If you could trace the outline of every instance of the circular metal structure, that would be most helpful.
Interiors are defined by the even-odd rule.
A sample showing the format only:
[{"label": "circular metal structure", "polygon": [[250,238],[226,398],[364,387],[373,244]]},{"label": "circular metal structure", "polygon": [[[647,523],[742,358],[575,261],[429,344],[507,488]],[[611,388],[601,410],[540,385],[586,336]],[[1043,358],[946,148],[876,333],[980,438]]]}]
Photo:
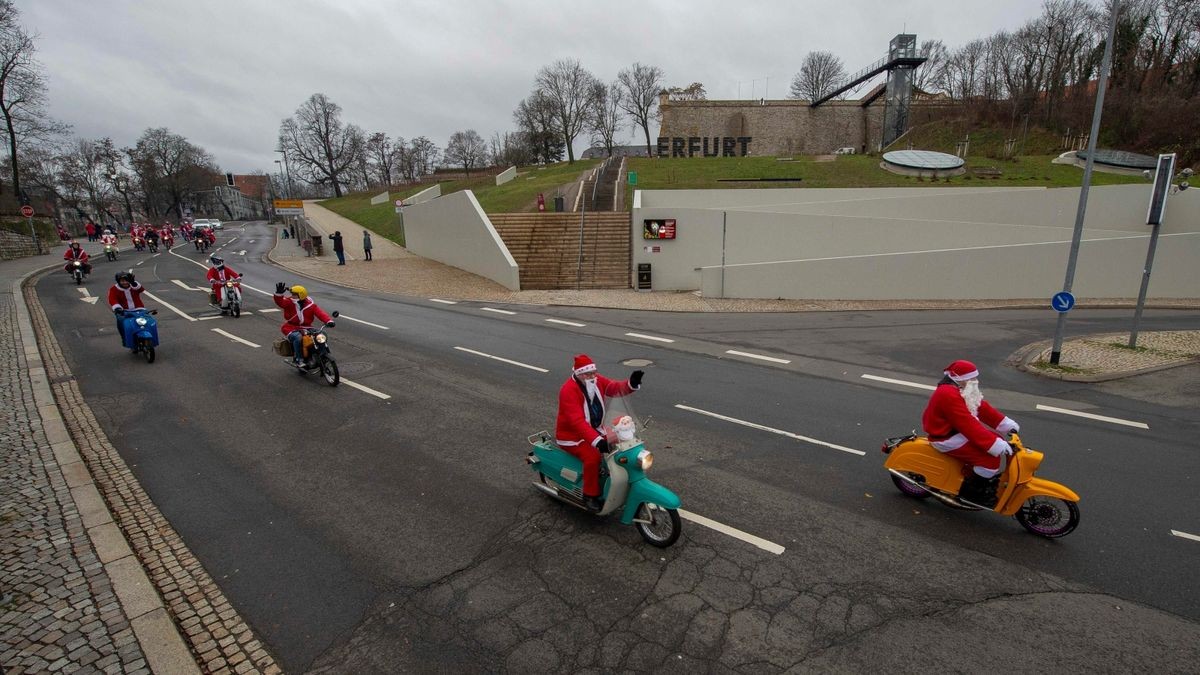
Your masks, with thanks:
[{"label": "circular metal structure", "polygon": [[888,152],[882,156],[885,163],[904,169],[924,171],[950,171],[962,167],[965,161],[957,156],[939,152],[919,150],[901,150]]},{"label": "circular metal structure", "polygon": [[[1157,167],[1157,158],[1150,156],[1131,152],[1108,149],[1096,149],[1094,159],[1094,163],[1121,168],[1143,170],[1148,169],[1154,171]],[[1076,157],[1083,162],[1087,160],[1087,150],[1076,151]]]}]

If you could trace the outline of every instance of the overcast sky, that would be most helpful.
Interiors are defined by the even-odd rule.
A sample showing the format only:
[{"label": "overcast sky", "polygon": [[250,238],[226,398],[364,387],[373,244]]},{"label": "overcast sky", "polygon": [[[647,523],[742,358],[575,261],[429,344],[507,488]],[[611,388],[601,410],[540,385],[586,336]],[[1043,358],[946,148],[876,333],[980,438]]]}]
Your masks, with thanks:
[{"label": "overcast sky", "polygon": [[667,86],[703,82],[710,98],[783,98],[805,54],[816,49],[834,52],[852,73],[885,54],[889,39],[906,29],[922,39],[941,39],[951,48],[1002,29],[1014,28],[1039,13],[1041,0],[740,0],[541,1],[261,0],[16,0],[25,27],[39,34],[39,56],[49,80],[50,114],[72,125],[77,135],[93,138],[108,136],[121,146],[131,145],[145,128],[165,126],[208,150],[225,172],[273,171],[278,127],[311,94],[322,91],[343,107],[343,121],[406,138],[424,135],[443,147],[452,132],[472,127],[484,137],[513,128],[511,111],[530,91],[538,68],[559,58],[575,58],[601,80],[612,81],[620,69],[636,61],[663,68]]}]

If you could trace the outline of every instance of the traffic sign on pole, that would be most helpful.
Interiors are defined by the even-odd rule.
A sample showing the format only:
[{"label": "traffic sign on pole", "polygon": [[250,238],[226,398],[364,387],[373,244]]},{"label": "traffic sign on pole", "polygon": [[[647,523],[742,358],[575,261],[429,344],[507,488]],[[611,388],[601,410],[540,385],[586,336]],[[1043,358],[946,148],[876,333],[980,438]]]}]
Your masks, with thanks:
[{"label": "traffic sign on pole", "polygon": [[1064,313],[1072,309],[1075,303],[1075,299],[1072,293],[1066,291],[1062,291],[1054,295],[1051,300],[1052,308],[1059,313]]},{"label": "traffic sign on pole", "polygon": [[29,205],[23,205],[20,210],[21,215],[28,218],[32,217],[35,213],[33,207]]}]

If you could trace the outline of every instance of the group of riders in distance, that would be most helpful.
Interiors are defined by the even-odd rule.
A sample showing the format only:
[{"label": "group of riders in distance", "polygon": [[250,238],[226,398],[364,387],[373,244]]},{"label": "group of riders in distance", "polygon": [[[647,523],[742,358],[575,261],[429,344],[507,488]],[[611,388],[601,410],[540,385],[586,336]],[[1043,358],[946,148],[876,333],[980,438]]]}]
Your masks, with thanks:
[{"label": "group of riders in distance", "polygon": [[[175,242],[175,226],[169,221],[160,226],[155,226],[149,223],[136,223],[131,226],[129,232],[130,241],[135,251],[157,253],[160,245],[169,251]],[[72,275],[77,284],[81,284],[91,273],[90,257],[77,240],[72,240],[64,256],[66,272]],[[216,241],[216,236],[211,227],[194,228],[190,221],[184,220],[179,227],[179,231],[184,241],[193,243],[197,251],[206,252]],[[98,235],[107,261],[117,261],[119,253],[118,235],[109,225]]]}]

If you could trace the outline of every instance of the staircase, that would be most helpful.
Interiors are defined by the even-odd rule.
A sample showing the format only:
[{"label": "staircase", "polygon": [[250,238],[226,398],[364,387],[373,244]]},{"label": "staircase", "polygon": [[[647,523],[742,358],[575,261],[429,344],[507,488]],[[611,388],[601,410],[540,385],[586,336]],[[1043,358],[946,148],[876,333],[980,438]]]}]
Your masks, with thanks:
[{"label": "staircase", "polygon": [[621,158],[615,157],[609,157],[582,183],[583,196],[581,200],[581,210],[588,212],[612,212],[615,208],[615,202],[616,182],[620,176]]},{"label": "staircase", "polygon": [[[586,214],[541,212],[487,215],[519,267],[521,288],[525,290],[629,288],[631,277],[631,235],[630,214],[623,212],[591,211],[591,190],[586,193],[589,209]],[[580,265],[581,217],[583,221],[582,260]]]}]

